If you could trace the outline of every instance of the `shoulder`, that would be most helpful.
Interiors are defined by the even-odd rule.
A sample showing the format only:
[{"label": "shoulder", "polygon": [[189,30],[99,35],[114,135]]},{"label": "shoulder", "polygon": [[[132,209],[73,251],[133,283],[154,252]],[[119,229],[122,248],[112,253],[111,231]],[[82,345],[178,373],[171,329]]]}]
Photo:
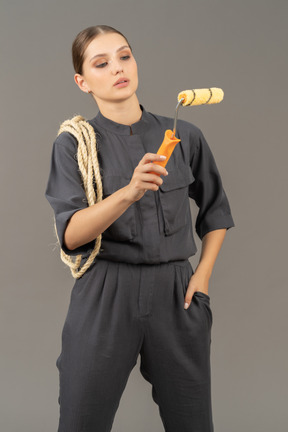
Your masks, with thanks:
[{"label": "shoulder", "polygon": [[78,142],[74,135],[66,131],[59,132],[63,123],[60,123],[56,135],[52,143],[51,160],[52,166],[55,170],[57,166],[58,167],[65,167],[65,169],[71,169],[71,166],[78,163],[77,162]]},{"label": "shoulder", "polygon": [[[190,122],[180,119],[179,118],[179,111],[178,114],[178,118],[176,128],[176,133],[178,132],[184,134],[188,134],[193,137],[198,138],[202,135],[202,132],[200,128],[194,124]],[[149,115],[156,121],[160,123],[167,128],[173,127],[174,119],[174,117],[170,117],[148,112]]]},{"label": "shoulder", "polygon": [[77,140],[75,136],[72,133],[65,131],[57,135],[54,141],[54,145],[57,146],[61,147],[65,147],[69,148],[77,146]]},{"label": "shoulder", "polygon": [[52,150],[52,158],[56,161],[54,162],[63,163],[63,161],[76,161],[77,159],[78,143],[76,139],[73,135],[68,132],[62,132],[58,135],[57,135],[53,143]]},{"label": "shoulder", "polygon": [[69,149],[73,148],[75,150],[78,146],[78,139],[81,139],[81,134],[90,127],[91,130],[94,129],[94,124],[92,124],[92,120],[87,120],[80,115],[76,115],[64,121],[59,125],[57,136],[54,141],[54,145],[58,147],[63,147]]},{"label": "shoulder", "polygon": [[[77,153],[78,143],[77,139],[75,136],[72,132],[73,128],[72,123],[76,116],[73,117],[65,120],[59,124],[58,131],[53,143],[53,150],[55,151],[62,152],[66,152],[75,154],[76,151]],[[71,133],[67,130],[64,129],[68,127],[71,127]],[[77,116],[80,117],[82,116]]]},{"label": "shoulder", "polygon": [[176,133],[177,135],[177,130],[179,134],[186,135],[191,139],[196,140],[198,141],[203,135],[203,134],[200,128],[194,124],[190,122],[184,120],[178,119],[176,129]]},{"label": "shoulder", "polygon": [[151,120],[151,121],[155,121],[161,124],[166,125],[167,123],[167,125],[171,123],[171,120],[173,120],[173,118],[166,116],[165,116],[158,114],[153,113],[149,111],[146,112]]}]

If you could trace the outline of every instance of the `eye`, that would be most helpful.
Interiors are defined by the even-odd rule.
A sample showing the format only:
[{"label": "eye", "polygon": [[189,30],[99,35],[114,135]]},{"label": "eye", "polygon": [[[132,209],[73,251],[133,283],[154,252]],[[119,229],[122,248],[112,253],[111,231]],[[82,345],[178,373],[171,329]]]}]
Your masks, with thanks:
[{"label": "eye", "polygon": [[[97,64],[96,67],[98,68],[104,68],[108,63],[109,62],[104,62],[100,64]],[[131,56],[129,55],[125,55],[127,56],[122,56],[120,59],[125,61],[130,59]]]},{"label": "eye", "polygon": [[102,63],[98,65],[96,65],[97,68],[101,68],[106,67],[104,66],[108,63],[107,62],[103,62],[105,63]]}]

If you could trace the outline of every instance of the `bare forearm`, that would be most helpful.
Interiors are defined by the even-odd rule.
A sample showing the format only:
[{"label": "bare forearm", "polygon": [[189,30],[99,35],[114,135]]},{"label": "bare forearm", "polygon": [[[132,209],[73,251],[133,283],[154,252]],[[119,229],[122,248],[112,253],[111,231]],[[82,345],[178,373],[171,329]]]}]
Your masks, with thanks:
[{"label": "bare forearm", "polygon": [[65,243],[68,249],[72,250],[95,239],[113,223],[117,219],[122,215],[133,202],[128,198],[127,191],[127,186],[118,190],[114,193],[103,200],[95,204],[94,205],[78,211],[72,216],[65,231],[64,238]]},{"label": "bare forearm", "polygon": [[203,238],[202,241],[202,247],[200,259],[197,268],[197,272],[205,274],[210,277],[217,257],[221,248],[223,242],[226,234],[227,229],[219,229],[208,232]]},{"label": "bare forearm", "polygon": [[165,168],[152,162],[163,161],[166,156],[150,153],[146,153],[140,161],[135,169],[129,184],[98,203],[82,210],[77,211],[71,218],[65,231],[64,238],[65,243],[68,249],[73,250],[95,239],[113,223],[117,219],[125,212],[130,205],[142,198],[147,190],[156,191],[163,182],[163,179],[159,176],[168,174]]},{"label": "bare forearm", "polygon": [[209,281],[216,259],[226,234],[226,229],[221,229],[217,230],[214,230],[208,233],[203,237],[202,242],[202,247],[200,259],[197,267],[194,274],[191,276],[186,293],[185,298],[184,308],[187,309],[190,304],[195,291],[199,291],[204,293],[208,295],[208,291]]}]

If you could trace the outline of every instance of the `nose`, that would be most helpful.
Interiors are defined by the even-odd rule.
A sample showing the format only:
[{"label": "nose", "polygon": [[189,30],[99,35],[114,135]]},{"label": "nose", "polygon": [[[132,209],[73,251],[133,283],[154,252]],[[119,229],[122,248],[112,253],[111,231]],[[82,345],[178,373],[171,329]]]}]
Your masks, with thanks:
[{"label": "nose", "polygon": [[111,62],[111,69],[113,74],[116,74],[123,71],[123,67],[119,60],[115,59],[112,61]]}]

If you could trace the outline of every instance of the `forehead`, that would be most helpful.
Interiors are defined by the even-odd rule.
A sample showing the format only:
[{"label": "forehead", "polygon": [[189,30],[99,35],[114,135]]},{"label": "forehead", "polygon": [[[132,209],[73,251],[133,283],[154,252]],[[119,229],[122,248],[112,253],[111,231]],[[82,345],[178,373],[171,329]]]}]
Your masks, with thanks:
[{"label": "forehead", "polygon": [[128,45],[124,37],[116,33],[109,33],[107,34],[99,35],[90,42],[87,47],[85,51],[85,58],[89,61],[92,57],[96,55],[105,53],[112,54],[118,50],[121,46]]}]

